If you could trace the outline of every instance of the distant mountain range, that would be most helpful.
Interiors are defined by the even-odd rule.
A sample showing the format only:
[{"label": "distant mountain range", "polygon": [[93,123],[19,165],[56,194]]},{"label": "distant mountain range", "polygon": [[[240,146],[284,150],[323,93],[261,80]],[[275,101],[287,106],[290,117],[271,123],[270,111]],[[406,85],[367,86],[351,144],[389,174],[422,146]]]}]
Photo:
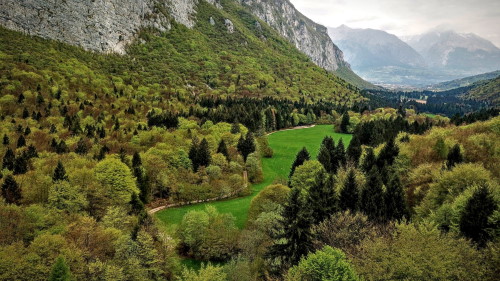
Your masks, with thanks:
[{"label": "distant mountain range", "polygon": [[482,81],[484,81],[494,79],[500,76],[500,70],[495,71],[477,75],[449,81],[444,82],[437,84],[432,85],[428,87],[426,88],[430,90],[435,90],[442,91],[456,88],[469,86],[475,83]]},{"label": "distant mountain range", "polygon": [[440,32],[434,31],[417,36],[406,37],[404,41],[394,35],[381,30],[369,29],[354,29],[343,25],[336,28],[329,28],[328,32],[333,41],[344,53],[344,57],[355,72],[368,81],[386,86],[404,86],[421,87],[442,82],[493,71],[500,69],[500,49],[487,40],[473,34],[461,34],[451,31]]}]

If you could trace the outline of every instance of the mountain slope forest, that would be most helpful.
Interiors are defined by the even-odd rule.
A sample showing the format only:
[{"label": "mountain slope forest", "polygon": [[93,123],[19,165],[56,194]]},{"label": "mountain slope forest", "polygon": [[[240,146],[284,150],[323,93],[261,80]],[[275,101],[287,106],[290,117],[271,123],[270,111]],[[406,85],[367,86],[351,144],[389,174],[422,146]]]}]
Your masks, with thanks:
[{"label": "mountain slope forest", "polygon": [[[124,54],[94,52],[53,40],[31,36],[0,27],[0,280],[90,280],[94,281],[191,280],[494,280],[499,276],[500,220],[499,159],[500,119],[487,102],[470,105],[456,117],[430,116],[403,103],[362,91],[319,66],[237,2],[225,1],[223,10],[202,0],[196,6],[196,22],[191,29],[172,20],[169,31],[143,27]],[[253,185],[264,181],[261,159],[275,156],[266,134],[284,129],[323,123],[333,131],[349,135],[350,143],[327,136],[318,144],[318,156],[313,158],[306,147],[287,156],[296,157],[285,178],[279,178],[252,198],[242,230],[231,213],[222,213],[214,207],[187,212],[178,225],[168,228],[149,212],[154,207],[212,200],[229,200],[251,194]]]}]

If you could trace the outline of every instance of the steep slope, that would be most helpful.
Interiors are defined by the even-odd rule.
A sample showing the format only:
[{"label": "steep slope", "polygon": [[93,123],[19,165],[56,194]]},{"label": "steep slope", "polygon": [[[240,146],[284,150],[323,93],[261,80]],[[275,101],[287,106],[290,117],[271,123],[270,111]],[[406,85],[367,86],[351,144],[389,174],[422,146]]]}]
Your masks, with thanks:
[{"label": "steep slope", "polygon": [[457,73],[462,73],[472,75],[483,73],[500,69],[500,49],[489,41],[474,34],[460,34],[453,31],[432,31],[424,34],[407,38],[407,43],[419,52],[425,59],[428,64],[433,67],[446,70]]},{"label": "steep slope", "polygon": [[480,84],[469,91],[465,96],[467,98],[471,98],[477,100],[484,101],[488,101],[497,106],[500,106],[500,75],[496,78]]},{"label": "steep slope", "polygon": [[426,89],[435,90],[439,90],[439,91],[452,89],[462,87],[469,86],[477,82],[482,81],[490,80],[496,78],[500,75],[500,70],[495,71],[482,74],[472,76],[445,82],[444,82],[437,84],[431,85]]}]

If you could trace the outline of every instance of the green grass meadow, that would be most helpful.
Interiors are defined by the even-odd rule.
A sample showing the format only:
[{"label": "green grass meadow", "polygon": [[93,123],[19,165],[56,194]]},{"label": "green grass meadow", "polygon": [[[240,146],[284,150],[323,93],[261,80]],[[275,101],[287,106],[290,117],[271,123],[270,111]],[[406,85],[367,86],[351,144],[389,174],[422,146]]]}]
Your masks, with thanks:
[{"label": "green grass meadow", "polygon": [[287,178],[292,164],[298,151],[305,146],[311,154],[312,159],[316,158],[322,139],[328,135],[334,137],[336,143],[342,138],[346,147],[351,139],[352,135],[335,133],[332,125],[319,125],[311,128],[281,131],[272,134],[268,136],[269,144],[274,149],[274,154],[272,158],[262,158],[262,164],[264,179],[262,183],[252,185],[252,194],[248,196],[214,202],[191,205],[163,210],[157,213],[156,216],[165,226],[170,231],[174,230],[176,226],[180,223],[184,215],[191,210],[202,210],[209,204],[216,207],[220,213],[230,213],[235,216],[237,227],[243,228],[246,222],[248,210],[253,197],[265,187],[273,183],[274,179]]}]

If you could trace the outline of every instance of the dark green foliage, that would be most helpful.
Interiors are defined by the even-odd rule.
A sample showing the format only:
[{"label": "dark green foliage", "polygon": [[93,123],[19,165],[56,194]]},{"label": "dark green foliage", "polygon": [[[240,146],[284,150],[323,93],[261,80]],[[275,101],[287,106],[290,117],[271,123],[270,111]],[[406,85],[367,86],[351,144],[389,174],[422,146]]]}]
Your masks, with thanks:
[{"label": "dark green foliage", "polygon": [[132,214],[136,215],[144,211],[144,205],[142,201],[140,199],[138,195],[134,192],[133,194],[132,192],[130,203],[129,201],[130,209],[130,214]]},{"label": "dark green foliage", "polygon": [[345,158],[344,145],[339,142],[341,144],[341,148],[336,147],[333,138],[329,136],[327,136],[323,139],[318,156],[318,160],[323,166],[328,173],[335,174],[342,163],[345,163]]},{"label": "dark green foliage", "polygon": [[232,134],[236,134],[240,133],[240,127],[238,122],[236,122],[232,124],[231,131]]},{"label": "dark green foliage", "polygon": [[71,275],[70,269],[65,260],[63,257],[58,257],[55,263],[52,268],[52,270],[50,274],[49,281],[69,281],[73,280],[72,276]]},{"label": "dark green foliage", "polygon": [[448,169],[452,169],[455,165],[463,162],[463,156],[461,152],[460,146],[459,144],[455,144],[449,152],[447,156],[447,160],[446,165]]},{"label": "dark green foliage", "polygon": [[80,138],[75,149],[75,153],[82,155],[83,155],[87,153],[89,148],[88,148],[86,143],[84,139],[82,138]]},{"label": "dark green foliage", "polygon": [[221,141],[218,146],[217,151],[217,153],[220,153],[224,155],[229,162],[229,155],[228,150],[226,144],[224,140],[221,140]]},{"label": "dark green foliage", "polygon": [[354,170],[350,169],[347,179],[340,193],[339,204],[340,209],[344,211],[349,210],[355,212],[359,210],[360,198],[359,189],[356,182]]},{"label": "dark green foliage", "polygon": [[394,138],[390,138],[389,140],[384,146],[380,152],[377,159],[377,165],[380,169],[386,165],[390,165],[389,166],[393,164],[395,159],[398,155],[399,153],[399,149],[397,145],[395,144],[395,140]]},{"label": "dark green foliage", "polygon": [[20,135],[17,142],[17,148],[20,148],[26,146],[26,141],[23,135]]},{"label": "dark green foliage", "polygon": [[480,247],[484,247],[488,241],[492,240],[492,234],[488,231],[495,226],[489,221],[489,217],[498,209],[498,203],[496,202],[487,186],[481,186],[476,190],[472,196],[467,202],[465,208],[461,214],[459,226],[462,233],[465,237],[469,238],[476,243]]},{"label": "dark green foliage", "polygon": [[328,173],[332,173],[333,171],[332,163],[331,159],[330,150],[322,142],[322,144],[318,153],[317,159],[323,166]]},{"label": "dark green foliage", "polygon": [[368,216],[370,220],[379,222],[385,220],[385,210],[384,193],[382,187],[382,182],[380,176],[379,171],[375,166],[369,172],[367,181],[366,185],[361,194],[361,201],[360,208],[363,213]]},{"label": "dark green foliage", "polygon": [[7,175],[7,176],[4,181],[1,189],[2,195],[5,199],[6,203],[13,204],[20,204],[20,201],[22,198],[21,190],[19,186],[12,175]]},{"label": "dark green foliage", "polygon": [[303,146],[302,150],[299,151],[292,165],[289,176],[289,179],[291,179],[297,167],[300,166],[306,161],[310,160],[310,155],[305,146],[304,148]]},{"label": "dark green foliage", "polygon": [[25,157],[28,159],[34,158],[38,157],[38,153],[37,150],[34,145],[30,144],[32,145],[29,145],[27,151],[25,153]]},{"label": "dark green foliage", "polygon": [[139,153],[138,152],[134,152],[132,159],[132,167],[135,168],[142,166],[142,161]]},{"label": "dark green foliage", "polygon": [[343,133],[348,133],[348,127],[350,123],[350,118],[348,113],[347,111],[343,114],[340,126],[340,131]]},{"label": "dark green foliage", "polygon": [[352,162],[356,167],[359,163],[359,159],[362,153],[362,148],[358,138],[355,134],[353,136],[349,145],[346,152],[348,161]]},{"label": "dark green foliage", "polygon": [[52,176],[53,182],[62,181],[67,181],[69,180],[64,167],[61,161],[58,161],[58,163],[54,171],[53,178]]},{"label": "dark green foliage", "polygon": [[306,200],[306,206],[308,206],[308,210],[313,221],[313,224],[317,224],[328,218],[338,210],[338,206],[337,197],[334,188],[334,181],[333,176],[321,173],[315,180],[315,183],[309,188]]},{"label": "dark green foliage", "polygon": [[377,161],[373,148],[369,147],[366,151],[366,154],[362,163],[361,168],[365,173],[368,173],[376,163]]},{"label": "dark green foliage", "polygon": [[23,174],[27,172],[28,170],[28,160],[25,154],[23,154],[15,158],[13,169],[13,174],[16,175]]},{"label": "dark green foliage", "polygon": [[298,263],[302,257],[308,254],[312,249],[312,241],[313,235],[310,229],[312,222],[311,212],[308,211],[308,206],[305,205],[299,189],[293,188],[290,193],[288,201],[285,205],[278,225],[271,235],[274,240],[274,244],[269,249],[267,256],[274,263],[279,265],[273,270],[275,274],[279,274],[283,270]]},{"label": "dark green foliage", "polygon": [[345,165],[347,161],[345,150],[345,146],[344,146],[342,138],[341,138],[338,143],[335,149],[334,155],[334,159],[336,166],[337,170],[336,168],[335,173],[341,166],[345,166]]},{"label": "dark green foliage", "polygon": [[255,142],[254,139],[253,134],[249,131],[244,139],[242,135],[238,142],[237,146],[238,152],[239,150],[243,157],[245,162],[249,154],[254,152],[256,148]]},{"label": "dark green foliage", "polygon": [[55,152],[58,154],[62,154],[70,152],[69,151],[69,149],[66,144],[64,140],[62,140],[58,143],[60,144],[57,144],[55,148]]},{"label": "dark green foliage", "polygon": [[394,175],[387,186],[387,190],[386,191],[384,200],[386,208],[386,216],[387,220],[395,220],[400,221],[404,218],[408,218],[409,213],[408,210],[405,197],[404,192],[403,186],[398,175]]},{"label": "dark green foliage", "polygon": [[2,165],[2,169],[14,170],[15,155],[12,149],[8,148],[3,158]]},{"label": "dark green foliage", "polygon": [[24,135],[26,136],[30,134],[31,133],[31,129],[29,127],[26,127],[25,131],[24,129]]},{"label": "dark green foliage", "polygon": [[8,136],[6,135],[8,134],[4,134],[2,142],[3,145],[8,145],[10,144],[10,140]]},{"label": "dark green foliage", "polygon": [[189,158],[191,159],[192,163],[193,171],[196,172],[198,171],[199,167],[203,166],[207,167],[210,163],[211,162],[211,158],[208,141],[204,139],[198,144],[196,139],[194,139],[191,147],[189,153]]}]

